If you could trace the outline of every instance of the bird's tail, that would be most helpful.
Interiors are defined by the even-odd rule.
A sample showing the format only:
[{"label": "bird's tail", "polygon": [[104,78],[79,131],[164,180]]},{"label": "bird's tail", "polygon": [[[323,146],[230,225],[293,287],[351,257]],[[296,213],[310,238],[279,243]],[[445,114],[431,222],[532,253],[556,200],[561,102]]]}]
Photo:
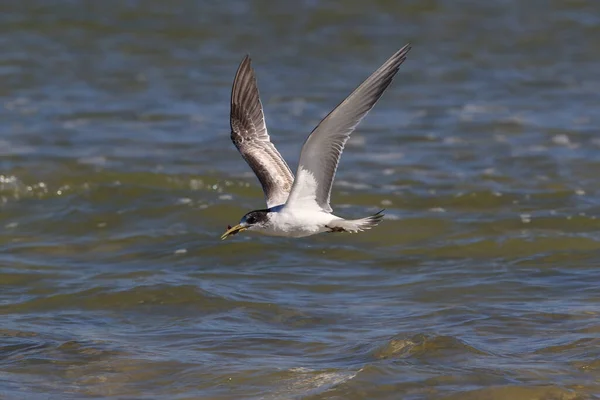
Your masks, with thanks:
[{"label": "bird's tail", "polygon": [[373,228],[381,222],[384,216],[383,209],[375,214],[361,219],[351,220],[347,220],[341,219],[333,221],[326,226],[331,229],[330,232],[347,232],[354,233]]}]

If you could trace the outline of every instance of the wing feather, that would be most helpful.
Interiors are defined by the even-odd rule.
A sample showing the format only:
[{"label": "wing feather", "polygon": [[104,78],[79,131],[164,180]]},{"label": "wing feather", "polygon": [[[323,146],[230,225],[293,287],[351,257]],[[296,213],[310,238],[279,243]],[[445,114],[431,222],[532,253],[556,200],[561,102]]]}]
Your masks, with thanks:
[{"label": "wing feather", "polygon": [[407,44],[392,56],[319,123],[307,139],[303,146],[295,180],[286,206],[314,207],[331,213],[330,200],[331,189],[341,154],[349,137],[359,123],[373,107],[393,80],[411,47]]},{"label": "wing feather", "polygon": [[293,174],[285,161],[270,140],[267,130],[262,106],[254,72],[251,66],[251,58],[247,56],[242,60],[235,77],[232,90],[230,119],[231,131],[231,138],[236,147],[251,168],[261,183],[268,207],[284,204],[287,199],[294,180]]}]

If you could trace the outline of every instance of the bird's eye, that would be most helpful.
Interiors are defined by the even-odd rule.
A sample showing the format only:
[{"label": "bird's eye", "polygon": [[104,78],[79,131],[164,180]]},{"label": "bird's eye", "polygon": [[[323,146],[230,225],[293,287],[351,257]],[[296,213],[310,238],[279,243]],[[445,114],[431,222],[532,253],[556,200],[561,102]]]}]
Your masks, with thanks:
[{"label": "bird's eye", "polygon": [[256,222],[256,218],[255,217],[251,217],[247,219],[247,223],[252,224],[254,224]]}]

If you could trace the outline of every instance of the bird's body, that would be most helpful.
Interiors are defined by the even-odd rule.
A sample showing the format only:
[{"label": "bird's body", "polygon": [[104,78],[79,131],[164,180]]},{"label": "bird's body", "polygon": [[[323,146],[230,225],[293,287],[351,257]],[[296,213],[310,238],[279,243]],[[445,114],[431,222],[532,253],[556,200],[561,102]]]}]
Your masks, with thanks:
[{"label": "bird's body", "polygon": [[329,114],[320,123],[308,137],[302,149],[295,179],[287,164],[270,140],[266,126],[255,77],[247,55],[241,63],[234,80],[231,101],[231,137],[234,144],[255,173],[263,188],[268,208],[247,213],[235,227],[229,229],[223,234],[222,239],[247,229],[273,236],[298,238],[325,232],[356,232],[371,228],[379,223],[383,217],[381,211],[371,216],[355,220],[346,220],[333,214],[330,204],[330,192],[340,157],[346,142],[356,127],[385,91],[405,59],[410,47],[406,45],[389,59]]},{"label": "bird's body", "polygon": [[337,219],[342,219],[329,213],[320,210],[292,209],[281,206],[270,210],[267,214],[270,223],[257,230],[261,233],[273,236],[291,237],[296,238],[304,237],[328,231],[326,227]]}]

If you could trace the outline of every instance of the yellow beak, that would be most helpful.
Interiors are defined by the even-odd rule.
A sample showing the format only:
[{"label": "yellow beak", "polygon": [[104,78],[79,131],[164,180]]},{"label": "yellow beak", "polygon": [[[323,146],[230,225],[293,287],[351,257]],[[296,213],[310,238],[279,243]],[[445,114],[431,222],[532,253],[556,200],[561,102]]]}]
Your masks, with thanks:
[{"label": "yellow beak", "polygon": [[247,229],[247,228],[239,224],[235,226],[230,228],[221,236],[221,240],[224,240],[231,235],[234,235]]}]

